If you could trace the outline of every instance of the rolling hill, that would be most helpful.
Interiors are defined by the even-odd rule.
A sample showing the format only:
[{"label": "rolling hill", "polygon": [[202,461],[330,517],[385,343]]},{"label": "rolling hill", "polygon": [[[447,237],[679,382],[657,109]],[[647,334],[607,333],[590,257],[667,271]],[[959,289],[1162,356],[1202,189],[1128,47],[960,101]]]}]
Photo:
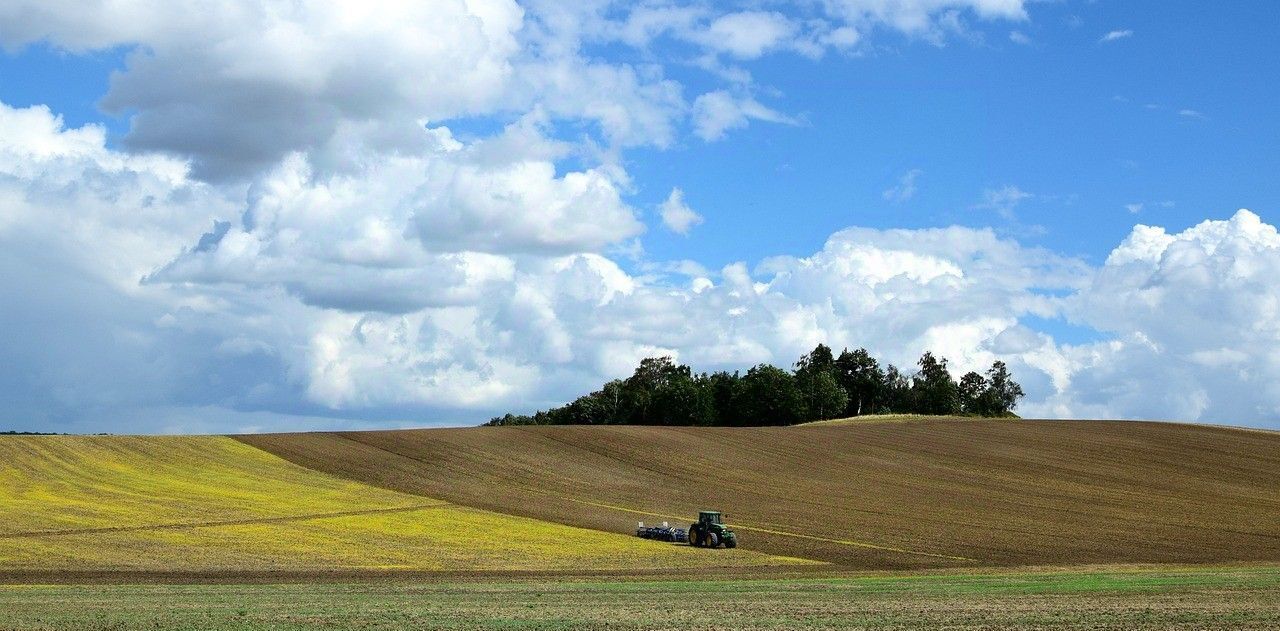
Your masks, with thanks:
[{"label": "rolling hill", "polygon": [[448,572],[588,571],[606,569],[653,570],[793,565],[810,563],[746,551],[741,555],[687,554],[689,549],[639,540],[635,537],[503,514],[372,486],[301,467],[227,437],[0,436],[0,578],[19,581],[114,573],[242,578],[252,573],[301,576],[372,574],[403,571]]},{"label": "rolling hill", "polygon": [[382,488],[498,512],[608,532],[628,532],[638,520],[688,520],[701,508],[724,509],[748,550],[827,561],[842,567],[867,569],[1103,563],[1280,561],[1280,434],[1196,425],[1143,422],[916,419],[905,422],[826,423],[792,427],[722,428],[607,426],[544,426],[239,436],[239,440],[308,468]]},{"label": "rolling hill", "polygon": [[[459,574],[560,573],[780,572],[1075,564],[1280,562],[1280,433],[1161,423],[900,418],[762,428],[559,426],[251,435],[234,437],[0,436],[0,578],[12,580],[126,573],[207,577],[383,575],[402,572]],[[720,508],[739,532],[742,548],[710,551],[640,540],[630,535],[636,521],[687,523],[700,508]]]}]

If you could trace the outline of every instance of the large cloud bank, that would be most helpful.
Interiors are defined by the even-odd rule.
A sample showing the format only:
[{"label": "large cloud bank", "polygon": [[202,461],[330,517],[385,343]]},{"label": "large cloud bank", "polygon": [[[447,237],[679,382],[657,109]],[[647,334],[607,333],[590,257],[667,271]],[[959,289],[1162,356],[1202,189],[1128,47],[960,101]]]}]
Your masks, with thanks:
[{"label": "large cloud bank", "polygon": [[[718,140],[743,125],[795,121],[763,103],[739,62],[768,54],[821,55],[855,48],[884,28],[940,42],[968,22],[1025,20],[1020,0],[821,3],[806,16],[665,6],[459,1],[435,3],[258,3],[210,11],[208,3],[10,3],[0,10],[0,43],[12,50],[40,40],[73,53],[123,46],[132,52],[102,101],[109,111],[132,112],[131,129],[115,147],[95,125],[68,129],[50,109],[0,107],[0,349],[4,422],[17,428],[93,431],[231,430],[480,420],[493,413],[552,405],[630,370],[642,356],[668,352],[703,369],[739,369],[764,360],[784,365],[818,342],[864,346],[905,367],[925,348],[945,354],[962,371],[1005,359],[1028,388],[1025,415],[1175,418],[1265,423],[1280,410],[1276,275],[1280,248],[1275,229],[1247,211],[1175,234],[1139,225],[1099,268],[978,229],[841,230],[816,252],[705,269],[695,262],[626,264],[647,229],[645,214],[627,203],[633,185],[620,157],[630,146]],[[586,55],[583,47],[602,43],[644,49],[661,38],[692,47],[724,85],[692,97],[653,60],[611,64]],[[1035,329],[1043,319],[1061,319],[1098,332],[1098,341],[1066,345]],[[702,218],[677,199],[684,214],[665,216],[668,228],[687,233]],[[496,124],[485,133],[461,132],[477,117]]]},{"label": "large cloud bank", "polygon": [[[716,11],[700,6],[538,1],[521,6],[512,0],[469,0],[333,2],[322,0],[209,3],[192,0],[19,0],[0,6],[0,46],[12,50],[40,41],[74,53],[124,47],[130,48],[126,69],[114,75],[101,105],[110,113],[134,112],[125,145],[133,150],[168,152],[192,159],[195,176],[214,179],[251,177],[295,151],[311,152],[325,169],[349,162],[350,142],[384,152],[417,150],[414,130],[426,121],[537,110],[560,119],[589,124],[612,146],[670,145],[696,108],[698,134],[712,139],[753,119],[779,122],[791,119],[755,101],[749,74],[732,61],[781,50],[819,56],[830,50],[849,50],[866,34],[883,27],[934,40],[963,27],[965,20],[1024,20],[1023,0],[930,0],[923,2],[844,0],[812,5],[797,15],[755,11]],[[698,97],[692,107],[680,84],[665,77],[660,62],[608,63],[581,52],[585,45],[620,43],[642,51],[660,38],[686,42],[697,48],[704,64],[722,66],[735,77],[730,92],[720,88]]]}]

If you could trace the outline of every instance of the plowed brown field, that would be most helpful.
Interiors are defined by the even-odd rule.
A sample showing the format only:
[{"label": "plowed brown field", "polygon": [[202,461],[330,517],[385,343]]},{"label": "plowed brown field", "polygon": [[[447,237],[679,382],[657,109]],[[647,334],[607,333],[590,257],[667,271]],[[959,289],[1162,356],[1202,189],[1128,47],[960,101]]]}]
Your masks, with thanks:
[{"label": "plowed brown field", "polygon": [[629,532],[638,520],[685,522],[701,508],[723,509],[747,549],[830,561],[849,568],[917,568],[946,566],[1156,562],[1280,561],[1280,433],[1149,422],[965,420],[928,419],[908,422],[811,425],[783,428],[527,427],[256,435],[237,438],[301,465],[387,488],[497,511],[614,532]]}]

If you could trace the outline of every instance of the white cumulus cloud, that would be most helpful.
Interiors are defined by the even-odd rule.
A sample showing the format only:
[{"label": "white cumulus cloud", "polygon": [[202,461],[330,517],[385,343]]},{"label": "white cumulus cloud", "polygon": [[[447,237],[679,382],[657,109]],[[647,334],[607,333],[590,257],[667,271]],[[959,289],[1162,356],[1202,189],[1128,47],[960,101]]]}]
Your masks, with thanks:
[{"label": "white cumulus cloud", "polygon": [[749,11],[728,14],[715,18],[698,37],[701,43],[712,50],[724,52],[739,58],[748,59],[756,58],[787,41],[794,36],[797,27],[784,15],[774,12]]},{"label": "white cumulus cloud", "polygon": [[1071,318],[1112,335],[1114,343],[1096,345],[1083,355],[1071,389],[1072,409],[1094,406],[1109,416],[1192,419],[1239,423],[1274,419],[1280,412],[1280,324],[1280,291],[1272,280],[1280,270],[1280,239],[1275,228],[1250,211],[1241,210],[1228,220],[1210,220],[1173,235],[1160,228],[1139,225],[1110,255],[1087,288],[1071,299]]},{"label": "white cumulus cloud", "polygon": [[685,203],[683,190],[674,187],[667,199],[660,206],[659,210],[664,226],[675,233],[685,235],[696,225],[703,223],[704,218],[692,209]]},{"label": "white cumulus cloud", "polygon": [[[701,369],[741,369],[762,360],[785,365],[818,342],[864,347],[905,368],[926,348],[942,353],[962,372],[1005,359],[1028,389],[1024,414],[1158,417],[1266,424],[1280,413],[1276,275],[1280,272],[1280,241],[1273,226],[1247,210],[1176,233],[1138,225],[1099,267],[1023,244],[985,229],[839,230],[817,250],[707,268],[695,261],[627,263],[617,251],[638,251],[645,226],[627,200],[637,187],[623,166],[627,146],[671,147],[689,132],[710,142],[757,121],[797,125],[797,117],[763,105],[747,71],[728,65],[691,103],[650,49],[630,63],[604,61],[583,51],[600,43],[644,47],[669,36],[724,65],[790,50],[810,56],[857,46],[882,28],[933,41],[982,20],[1026,21],[1022,0],[832,0],[783,11],[687,6],[455,0],[428,3],[19,1],[0,6],[0,45],[11,51],[41,40],[72,54],[119,48],[128,52],[101,103],[131,118],[117,149],[101,126],[68,127],[48,107],[0,107],[0,343],[4,421],[67,431],[271,428],[478,420],[488,414],[554,405],[628,371],[641,356],[668,352]],[[674,188],[658,213],[667,228],[683,235],[703,220]],[[1011,186],[989,190],[980,205],[1008,218],[1031,194]],[[1062,320],[1096,333],[1096,341],[1064,344],[1039,323]],[[912,170],[885,197],[910,199],[919,173]],[[457,132],[478,119],[484,132]]]},{"label": "white cumulus cloud", "polygon": [[[24,297],[0,312],[10,414],[47,428],[94,430],[135,419],[134,431],[166,431],[182,418],[207,430],[355,424],[403,418],[473,420],[492,414],[556,404],[629,370],[637,357],[669,352],[701,369],[741,369],[763,360],[784,366],[817,343],[865,347],[905,369],[927,348],[949,357],[955,370],[983,369],[996,359],[1007,361],[1030,393],[1021,412],[1028,415],[1150,417],[1263,424],[1280,410],[1280,296],[1273,280],[1280,271],[1280,234],[1254,213],[1244,211],[1176,233],[1138,225],[1098,268],[979,229],[957,227],[919,230],[846,229],[833,234],[819,251],[708,270],[690,261],[670,266],[671,273],[632,274],[596,248],[625,234],[545,247],[540,225],[511,224],[530,238],[528,251],[483,251],[492,224],[441,224],[457,230],[453,241],[424,239],[416,220],[424,179],[465,167],[504,170],[527,159],[502,159],[432,128],[437,148],[418,155],[368,161],[386,177],[314,176],[301,155],[250,188],[216,187],[191,179],[181,161],[112,151],[98,128],[66,129],[46,108],[0,109],[0,159],[0,294]],[[1068,345],[1033,327],[1045,320],[1064,319],[1097,332],[1098,341]],[[558,183],[568,175],[540,174],[542,185],[566,195]]]},{"label": "white cumulus cloud", "polygon": [[250,175],[293,151],[311,150],[328,141],[345,121],[377,121],[368,133],[395,150],[400,134],[410,134],[420,119],[439,119],[489,109],[509,98],[523,10],[510,0],[444,0],[428,4],[401,2],[328,3],[324,2],[205,3],[178,0],[174,2],[15,2],[0,10],[0,41],[11,48],[40,38],[75,51],[137,45],[127,58],[125,69],[115,75],[101,105],[110,112],[134,112],[125,142],[130,148],[194,157],[197,173],[214,177]]}]

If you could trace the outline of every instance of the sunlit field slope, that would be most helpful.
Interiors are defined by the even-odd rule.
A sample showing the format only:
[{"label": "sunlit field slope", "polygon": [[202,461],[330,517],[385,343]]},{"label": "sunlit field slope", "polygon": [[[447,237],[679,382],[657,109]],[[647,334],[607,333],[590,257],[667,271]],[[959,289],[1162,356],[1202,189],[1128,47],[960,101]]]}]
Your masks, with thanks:
[{"label": "sunlit field slope", "polygon": [[893,422],[813,425],[771,428],[666,428],[615,426],[521,427],[246,436],[240,439],[303,465],[384,487],[494,510],[607,531],[625,532],[639,519],[690,519],[700,507],[725,510],[746,549],[826,560],[848,568],[913,568],[984,565],[1280,561],[1280,434],[1190,425],[1136,422],[900,419]]},{"label": "sunlit field slope", "polygon": [[232,439],[220,437],[37,437],[0,437],[0,574],[114,571],[167,572],[246,572],[269,571],[340,572],[412,570],[433,571],[532,571],[683,568],[768,565],[799,563],[745,550],[731,555],[696,554],[685,548],[466,507],[426,497],[387,490],[309,470]]}]

